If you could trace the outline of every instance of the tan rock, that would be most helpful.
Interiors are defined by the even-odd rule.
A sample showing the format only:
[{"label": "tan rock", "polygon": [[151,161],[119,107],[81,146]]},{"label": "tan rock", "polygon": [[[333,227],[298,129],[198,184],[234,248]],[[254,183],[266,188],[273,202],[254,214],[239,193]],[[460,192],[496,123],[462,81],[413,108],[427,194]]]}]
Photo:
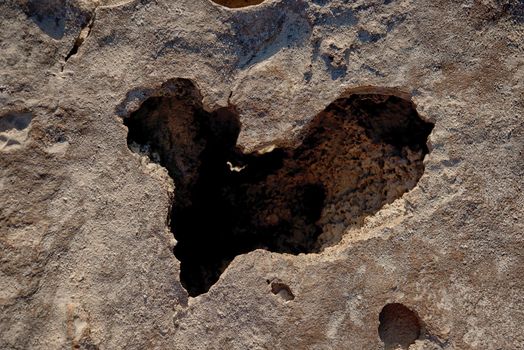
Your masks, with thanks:
[{"label": "tan rock", "polygon": [[[243,1],[202,1],[140,0],[66,1],[8,0],[0,3],[0,349],[385,349],[524,349],[523,177],[524,173],[524,7],[521,0],[484,1],[298,0]],[[392,140],[387,134],[398,127],[403,105],[414,106],[421,122],[435,125],[414,145],[412,140],[423,124],[392,133],[410,136],[405,140]],[[190,297],[186,289],[198,276],[205,285]],[[360,105],[368,103],[374,111],[363,113]]]}]

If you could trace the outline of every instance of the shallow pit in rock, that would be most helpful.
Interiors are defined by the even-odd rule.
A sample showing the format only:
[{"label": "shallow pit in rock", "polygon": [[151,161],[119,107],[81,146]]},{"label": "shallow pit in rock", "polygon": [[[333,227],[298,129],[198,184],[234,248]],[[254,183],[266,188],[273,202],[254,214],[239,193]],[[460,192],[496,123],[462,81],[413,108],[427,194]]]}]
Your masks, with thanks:
[{"label": "shallow pit in rock", "polygon": [[223,6],[231,8],[240,8],[250,6],[258,5],[264,2],[266,0],[211,0],[214,2]]},{"label": "shallow pit in rock", "polygon": [[191,297],[208,291],[235,256],[257,249],[293,254],[317,252],[338,242],[346,229],[362,224],[364,218],[376,212],[386,203],[390,203],[415,186],[424,171],[423,160],[428,151],[426,142],[433,125],[421,120],[411,102],[394,96],[373,94],[355,95],[337,100],[331,104],[304,128],[301,144],[295,148],[274,146],[262,151],[246,154],[236,145],[241,126],[234,108],[223,108],[210,113],[204,110],[200,93],[190,81],[181,79],[170,82],[170,92],[149,98],[123,122],[129,127],[128,144],[131,150],[146,155],[166,168],[175,182],[175,196],[171,216],[171,228],[178,243],[173,252],[181,263],[181,280]]},{"label": "shallow pit in rock", "polygon": [[290,301],[295,299],[295,297],[289,286],[280,280],[279,279],[275,279],[271,281],[267,279],[267,283],[271,285],[270,286],[271,291],[274,295],[278,296],[284,300],[285,301]]},{"label": "shallow pit in rock", "polygon": [[385,306],[382,310],[379,316],[380,325],[379,326],[379,335],[385,346],[385,350],[408,349],[410,345],[414,343],[421,336],[421,324],[416,314],[404,305],[397,303],[393,303]]}]

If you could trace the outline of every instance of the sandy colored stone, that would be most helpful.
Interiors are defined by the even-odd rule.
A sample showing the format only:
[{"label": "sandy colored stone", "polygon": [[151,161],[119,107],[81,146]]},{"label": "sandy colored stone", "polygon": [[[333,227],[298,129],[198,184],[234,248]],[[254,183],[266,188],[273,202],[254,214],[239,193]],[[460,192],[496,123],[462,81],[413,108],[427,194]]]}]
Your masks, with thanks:
[{"label": "sandy colored stone", "polygon": [[[524,349],[524,258],[524,198],[522,192],[524,169],[524,8],[521,0],[437,1],[265,0],[261,5],[230,9],[207,0],[58,1],[8,0],[0,3],[0,349],[384,349],[379,333],[379,314],[385,305],[398,302],[416,313],[423,327],[423,335],[409,349]],[[424,173],[414,188],[356,226],[346,228],[340,242],[319,253],[295,255],[258,250],[237,256],[207,293],[190,299],[179,281],[180,265],[173,254],[175,241],[167,223],[175,185],[164,168],[129,150],[124,120],[150,96],[161,94],[164,82],[182,77],[196,84],[206,111],[234,106],[242,122],[238,144],[246,153],[272,146],[298,146],[304,126],[336,99],[358,93],[392,94],[413,101],[422,119],[435,124],[429,139]],[[13,115],[26,122],[13,125]]]}]

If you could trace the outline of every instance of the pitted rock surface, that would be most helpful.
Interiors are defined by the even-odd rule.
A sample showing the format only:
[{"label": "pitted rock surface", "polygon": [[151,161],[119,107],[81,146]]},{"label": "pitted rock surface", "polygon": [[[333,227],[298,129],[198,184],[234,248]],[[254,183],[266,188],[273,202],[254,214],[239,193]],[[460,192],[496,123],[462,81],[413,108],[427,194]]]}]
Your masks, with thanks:
[{"label": "pitted rock surface", "polygon": [[[0,3],[0,320],[0,349],[341,349],[524,349],[521,326],[524,321],[524,197],[522,190],[524,171],[524,6],[521,0],[482,1],[386,0],[267,0],[260,2],[193,0],[78,0],[66,1],[7,0]],[[265,154],[275,149],[299,150],[307,134],[323,121],[344,120],[318,142],[337,146],[325,148],[326,158],[305,157],[306,178],[327,174],[323,212],[313,224],[322,227],[316,251],[280,252],[262,246],[233,256],[209,290],[193,298],[182,285],[173,211],[183,186],[151,150],[127,141],[132,129],[126,122],[156,98],[172,96],[175,81],[186,81],[195,87],[193,99],[201,113],[217,117],[225,110],[237,117],[238,133],[233,146],[244,155]],[[367,95],[399,99],[414,107],[422,122],[432,125],[425,149],[408,148],[399,154],[344,117],[351,114],[333,105]],[[380,193],[379,205],[370,205],[379,190],[374,188],[350,205],[358,169],[374,170],[386,153],[382,167],[391,169],[392,191]],[[279,205],[259,217],[273,224],[289,214]],[[359,159],[344,168],[333,149]],[[373,161],[363,164],[360,149],[353,144],[363,145]],[[189,148],[182,156],[194,160],[201,148]],[[180,177],[191,185],[194,168]],[[175,137],[176,145],[188,146],[182,137]],[[231,169],[241,169],[244,164],[231,162]],[[182,118],[190,130],[197,124]],[[191,110],[196,105],[183,105],[179,110]],[[370,172],[380,182],[386,178]]]}]

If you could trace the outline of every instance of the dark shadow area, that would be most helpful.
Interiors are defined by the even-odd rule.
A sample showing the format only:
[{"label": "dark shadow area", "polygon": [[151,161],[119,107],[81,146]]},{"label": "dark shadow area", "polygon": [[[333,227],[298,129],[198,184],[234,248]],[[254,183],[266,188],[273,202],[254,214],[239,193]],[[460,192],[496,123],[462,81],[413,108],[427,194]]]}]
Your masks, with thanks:
[{"label": "dark shadow area", "polygon": [[[235,54],[237,58],[237,67],[244,70],[267,60],[280,52],[302,46],[311,35],[310,25],[306,13],[307,5],[302,2],[283,2],[272,6],[261,6],[255,11],[232,12],[228,21],[231,22],[230,30],[219,37],[220,41],[234,44],[236,48]],[[264,18],[271,18],[271,21],[261,20]]]},{"label": "dark shadow area", "polygon": [[267,152],[245,154],[235,145],[241,127],[234,109],[220,109],[211,113],[204,111],[199,92],[192,83],[186,80],[178,80],[168,96],[150,97],[123,122],[129,127],[128,143],[131,150],[147,155],[152,160],[166,167],[176,186],[171,218],[171,228],[178,242],[174,251],[181,264],[181,281],[192,297],[208,291],[235,256],[257,249],[294,254],[316,252],[339,241],[345,228],[358,224],[362,218],[375,212],[413,187],[423,173],[422,159],[427,152],[425,143],[432,126],[419,119],[410,102],[395,97],[375,95],[358,95],[336,101],[314,119],[304,134],[302,144],[296,148],[275,148]]},{"label": "dark shadow area", "polygon": [[24,9],[28,17],[45,33],[52,38],[58,40],[62,38],[65,34],[66,16],[66,12],[67,6],[62,1],[52,0],[26,0]]},{"label": "dark shadow area", "polygon": [[32,114],[28,112],[13,112],[0,116],[0,152],[10,150],[16,148],[27,141],[30,124],[33,118]]},{"label": "dark shadow area", "polygon": [[414,343],[421,336],[421,324],[416,314],[412,311],[403,305],[398,303],[393,303],[385,306],[382,310],[379,316],[380,325],[379,326],[379,335],[385,346],[385,350],[404,349],[408,349],[410,345]]},{"label": "dark shadow area", "polygon": [[32,114],[27,112],[21,113],[9,113],[0,117],[0,132],[4,132],[12,130],[22,130],[26,129],[29,125],[33,118]]}]

